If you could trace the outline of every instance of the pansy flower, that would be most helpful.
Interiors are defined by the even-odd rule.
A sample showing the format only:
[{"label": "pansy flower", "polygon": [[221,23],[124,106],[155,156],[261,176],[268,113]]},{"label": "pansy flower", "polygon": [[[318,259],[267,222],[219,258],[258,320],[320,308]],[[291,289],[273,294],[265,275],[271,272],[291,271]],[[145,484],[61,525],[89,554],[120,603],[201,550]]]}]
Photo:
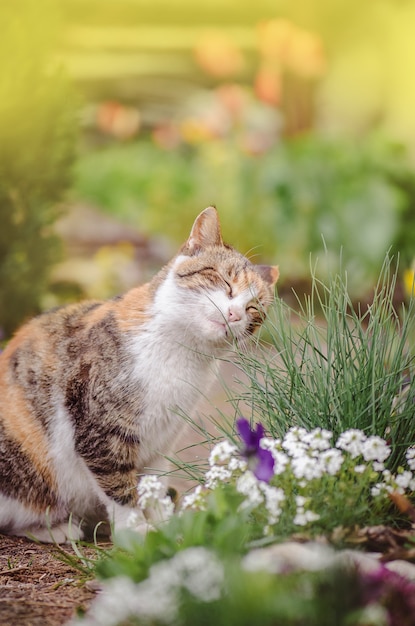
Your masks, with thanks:
[{"label": "pansy flower", "polygon": [[274,458],[271,452],[261,447],[260,442],[264,435],[264,429],[261,423],[257,423],[254,430],[251,429],[249,421],[244,418],[239,418],[236,423],[238,433],[244,445],[241,451],[241,455],[246,459],[249,468],[258,480],[263,481],[268,483],[274,474]]}]

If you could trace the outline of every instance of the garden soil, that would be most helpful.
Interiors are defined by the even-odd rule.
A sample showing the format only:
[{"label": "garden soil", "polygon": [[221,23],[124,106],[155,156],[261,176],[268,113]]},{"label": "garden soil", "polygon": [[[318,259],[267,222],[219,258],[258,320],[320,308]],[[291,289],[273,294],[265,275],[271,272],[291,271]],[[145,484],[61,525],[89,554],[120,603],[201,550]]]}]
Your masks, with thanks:
[{"label": "garden soil", "polygon": [[[22,538],[0,536],[0,626],[56,626],[64,624],[79,611],[85,611],[95,594],[78,571],[62,561],[62,556],[56,546],[38,544]],[[66,553],[74,555],[70,547],[65,547]]]}]

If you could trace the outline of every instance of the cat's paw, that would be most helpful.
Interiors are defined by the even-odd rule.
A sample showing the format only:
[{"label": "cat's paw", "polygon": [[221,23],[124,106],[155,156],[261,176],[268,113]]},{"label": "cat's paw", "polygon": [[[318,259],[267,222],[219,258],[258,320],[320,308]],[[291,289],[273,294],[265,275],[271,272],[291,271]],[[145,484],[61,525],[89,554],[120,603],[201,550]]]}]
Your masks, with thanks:
[{"label": "cat's paw", "polygon": [[68,543],[81,540],[83,537],[83,532],[76,524],[68,523],[63,523],[53,527],[30,528],[21,530],[15,533],[16,535],[25,537],[32,540],[43,543],[55,543],[59,544]]},{"label": "cat's paw", "polygon": [[148,531],[154,529],[154,527],[147,520],[141,510],[124,507],[119,507],[113,511],[112,536],[116,535],[116,533],[125,529],[133,530],[143,535],[147,534]]}]

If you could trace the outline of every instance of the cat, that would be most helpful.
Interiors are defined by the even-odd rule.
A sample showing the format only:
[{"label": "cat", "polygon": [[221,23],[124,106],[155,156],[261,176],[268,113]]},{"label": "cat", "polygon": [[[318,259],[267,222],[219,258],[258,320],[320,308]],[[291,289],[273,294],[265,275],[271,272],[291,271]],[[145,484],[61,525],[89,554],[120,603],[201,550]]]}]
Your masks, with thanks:
[{"label": "cat", "polygon": [[200,388],[205,392],[215,377],[215,358],[235,341],[241,341],[262,324],[279,274],[278,267],[252,264],[247,258],[223,242],[218,215],[215,207],[207,207],[195,220],[189,237],[178,253],[151,281],[109,301],[86,301],[45,312],[30,321],[19,330],[0,356],[0,532],[60,543],[82,537],[99,522],[106,521],[107,528],[125,528],[132,512],[137,510],[137,478],[161,463],[184,424],[177,411],[188,412],[194,407]]}]

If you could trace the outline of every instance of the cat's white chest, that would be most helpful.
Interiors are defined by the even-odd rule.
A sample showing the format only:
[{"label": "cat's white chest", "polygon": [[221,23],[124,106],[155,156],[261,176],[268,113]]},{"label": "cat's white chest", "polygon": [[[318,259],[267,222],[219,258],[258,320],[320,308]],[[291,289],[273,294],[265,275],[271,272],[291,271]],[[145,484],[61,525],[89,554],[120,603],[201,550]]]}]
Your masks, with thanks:
[{"label": "cat's white chest", "polygon": [[138,427],[141,444],[140,456],[154,450],[161,453],[166,452],[174,440],[175,435],[186,426],[184,416],[191,417],[198,400],[207,393],[217,373],[218,366],[215,358],[219,348],[204,331],[204,324],[207,316],[206,303],[213,307],[207,294],[197,294],[177,287],[172,269],[157,291],[153,302],[149,321],[139,329],[136,336],[130,339],[129,348],[134,365],[133,375],[143,395],[142,413],[138,417]]},{"label": "cat's white chest", "polygon": [[140,456],[150,458],[156,453],[163,453],[167,452],[175,437],[186,424],[184,416],[191,416],[193,411],[199,400],[209,389],[217,372],[217,364],[214,358],[201,354],[190,345],[185,345],[180,337],[165,337],[158,327],[149,325],[131,344],[130,348],[133,354],[135,366],[133,374],[142,392],[143,404],[141,413],[137,417],[138,428],[141,445]]}]

